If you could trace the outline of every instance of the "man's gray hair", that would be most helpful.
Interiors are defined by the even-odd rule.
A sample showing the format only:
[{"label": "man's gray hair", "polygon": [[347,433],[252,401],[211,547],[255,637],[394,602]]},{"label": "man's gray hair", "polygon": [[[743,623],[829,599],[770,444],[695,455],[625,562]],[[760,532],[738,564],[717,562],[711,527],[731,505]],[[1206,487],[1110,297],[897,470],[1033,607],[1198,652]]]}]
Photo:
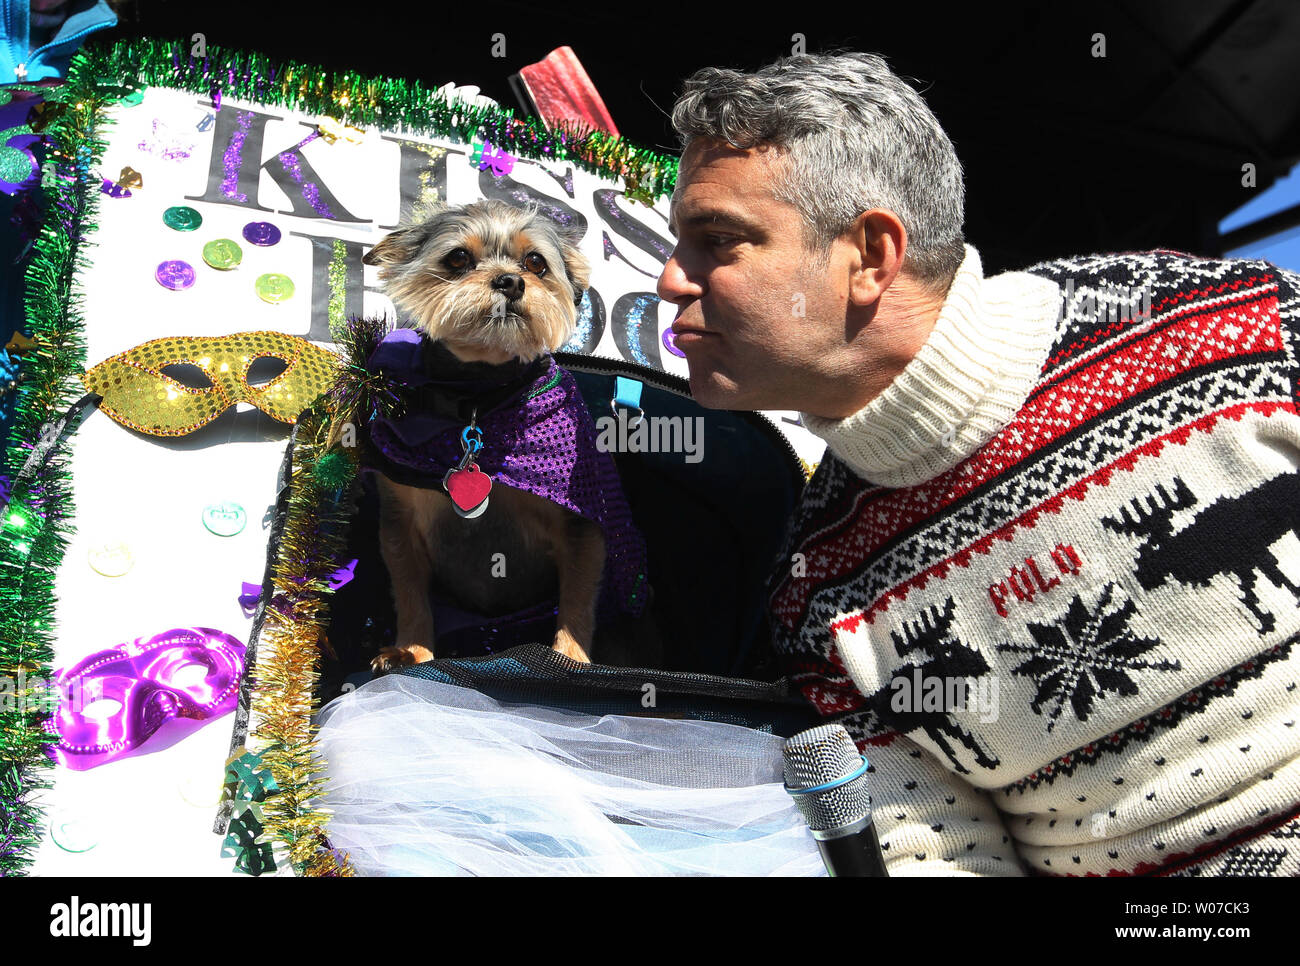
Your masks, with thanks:
[{"label": "man's gray hair", "polygon": [[787,153],[773,196],[798,208],[805,226],[805,247],[824,251],[864,211],[878,207],[894,211],[907,231],[906,269],[929,288],[948,284],[963,260],[964,191],[962,170],[951,142],[920,95],[891,71],[884,59],[871,53],[849,53],[787,56],[751,74],[720,68],[703,68],[689,77],[671,117],[684,149],[693,138],[717,139],[742,149],[771,143]]}]

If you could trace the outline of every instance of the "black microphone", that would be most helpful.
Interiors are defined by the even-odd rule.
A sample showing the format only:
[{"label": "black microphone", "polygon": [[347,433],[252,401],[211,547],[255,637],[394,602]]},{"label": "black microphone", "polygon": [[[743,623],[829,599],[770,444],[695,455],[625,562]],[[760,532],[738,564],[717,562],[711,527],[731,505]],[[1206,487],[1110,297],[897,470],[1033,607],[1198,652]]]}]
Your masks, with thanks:
[{"label": "black microphone", "polygon": [[809,825],[829,874],[833,877],[854,876],[889,877],[872,818],[866,773],[868,765],[843,725],[821,725],[788,738],[783,749],[785,786]]}]

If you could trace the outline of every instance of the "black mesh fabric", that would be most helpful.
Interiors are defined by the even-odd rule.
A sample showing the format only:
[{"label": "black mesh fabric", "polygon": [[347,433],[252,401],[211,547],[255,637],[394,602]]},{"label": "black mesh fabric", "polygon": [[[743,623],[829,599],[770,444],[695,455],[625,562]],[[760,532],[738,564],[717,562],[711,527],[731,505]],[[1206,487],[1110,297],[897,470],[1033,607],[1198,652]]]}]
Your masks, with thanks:
[{"label": "black mesh fabric", "polygon": [[642,715],[723,722],[788,737],[817,723],[816,715],[799,694],[792,692],[786,681],[764,682],[708,675],[576,663],[543,644],[525,645],[491,656],[433,661],[401,669],[400,674],[473,689],[505,703],[541,705],[600,715]]}]

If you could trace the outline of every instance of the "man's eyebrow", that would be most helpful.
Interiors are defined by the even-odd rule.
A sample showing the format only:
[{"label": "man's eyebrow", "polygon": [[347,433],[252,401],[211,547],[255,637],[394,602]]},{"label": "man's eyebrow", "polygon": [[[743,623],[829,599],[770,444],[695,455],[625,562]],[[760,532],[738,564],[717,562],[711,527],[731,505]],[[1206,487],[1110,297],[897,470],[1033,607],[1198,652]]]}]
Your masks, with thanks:
[{"label": "man's eyebrow", "polygon": [[[759,225],[738,214],[722,210],[704,210],[691,215],[680,222],[688,228],[705,226],[712,227],[727,228],[752,233],[759,233]],[[679,234],[677,227],[670,221],[670,231],[675,237]]]}]

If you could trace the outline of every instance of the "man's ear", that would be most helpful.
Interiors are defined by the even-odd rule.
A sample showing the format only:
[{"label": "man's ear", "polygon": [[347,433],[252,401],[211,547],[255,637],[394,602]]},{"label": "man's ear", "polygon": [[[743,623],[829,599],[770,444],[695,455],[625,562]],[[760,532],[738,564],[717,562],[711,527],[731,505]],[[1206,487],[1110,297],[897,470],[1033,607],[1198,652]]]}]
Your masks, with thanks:
[{"label": "man's ear", "polygon": [[875,303],[901,272],[908,242],[906,229],[897,215],[888,209],[873,209],[860,214],[848,234],[848,240],[858,251],[858,263],[850,281],[850,300],[862,305]]},{"label": "man's ear", "polygon": [[419,250],[424,234],[419,225],[394,231],[383,238],[362,257],[363,264],[390,268],[408,263],[415,257]]}]

